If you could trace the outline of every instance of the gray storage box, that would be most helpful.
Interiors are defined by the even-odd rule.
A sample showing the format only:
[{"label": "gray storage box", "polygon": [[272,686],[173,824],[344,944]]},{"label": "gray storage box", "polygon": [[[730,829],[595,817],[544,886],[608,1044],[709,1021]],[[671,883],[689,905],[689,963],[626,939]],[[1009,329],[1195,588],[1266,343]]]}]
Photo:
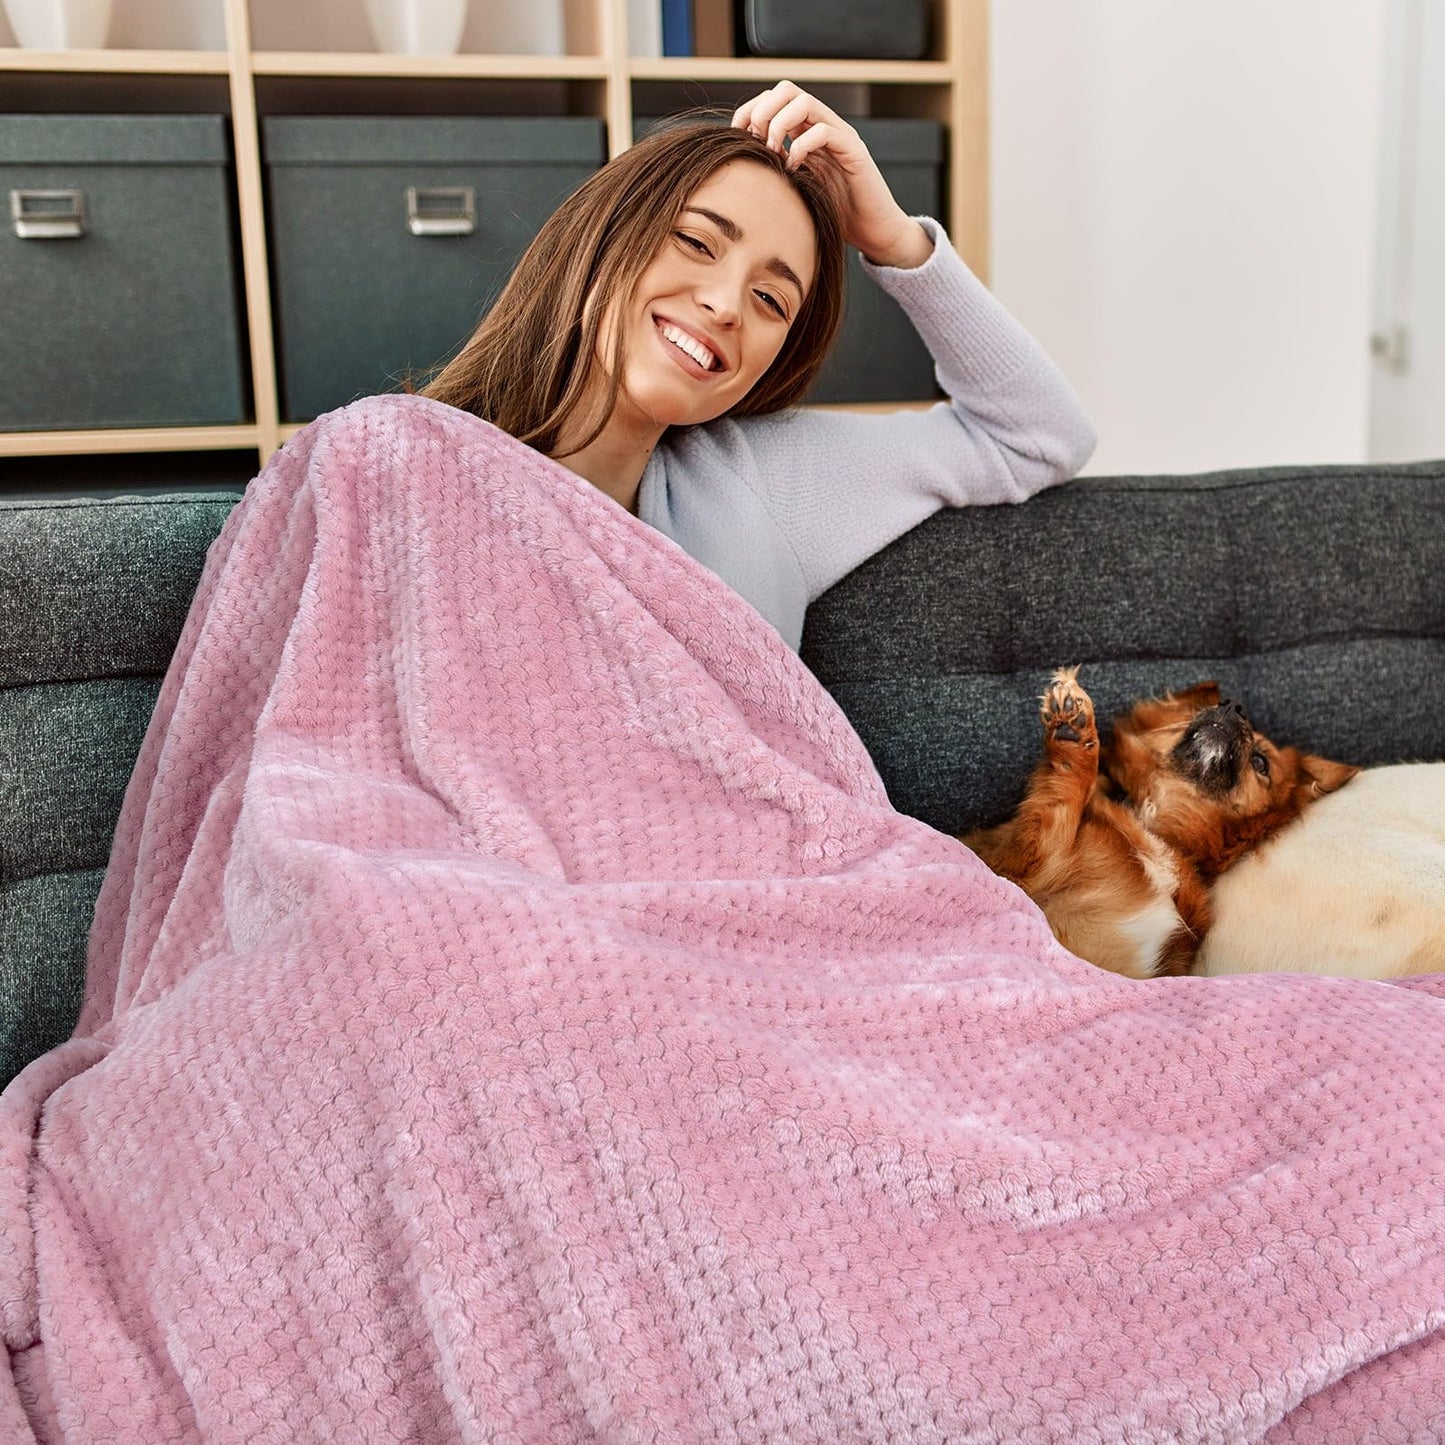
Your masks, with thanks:
[{"label": "gray storage box", "polygon": [[[807,400],[820,403],[927,400],[939,396],[932,359],[901,307],[862,272],[857,253],[849,251],[846,310],[839,337]],[[910,215],[926,214],[941,219],[943,136],[940,124],[924,119],[851,119],[872,154],[900,206]],[[669,122],[664,116],[635,121],[634,140]]]},{"label": "gray storage box", "polygon": [[0,431],[239,423],[246,413],[226,120],[219,115],[0,115],[0,195],[6,206],[0,256]]},{"label": "gray storage box", "polygon": [[303,421],[364,395],[393,390],[409,375],[423,376],[465,341],[548,214],[605,159],[605,134],[599,118],[438,118],[274,117],[263,120],[282,408],[286,420]]}]

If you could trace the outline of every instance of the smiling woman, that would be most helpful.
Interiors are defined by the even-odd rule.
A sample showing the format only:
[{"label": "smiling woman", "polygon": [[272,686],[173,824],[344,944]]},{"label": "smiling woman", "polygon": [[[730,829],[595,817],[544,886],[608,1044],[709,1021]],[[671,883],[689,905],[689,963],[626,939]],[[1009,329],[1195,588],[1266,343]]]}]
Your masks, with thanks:
[{"label": "smiling woman", "polygon": [[[426,395],[476,413],[583,474],[605,431],[604,450],[641,450],[629,497],[603,484],[623,505],[631,505],[643,465],[667,424],[712,420],[734,406],[740,416],[788,407],[802,398],[826,356],[841,320],[844,248],[837,180],[820,167],[788,171],[785,156],[748,131],[697,118],[646,137],[589,179],[550,217],[462,351],[425,390]],[[656,356],[655,323],[639,324],[645,292],[685,286],[681,273],[735,281],[739,259],[751,264],[764,253],[813,284],[790,291],[775,270],[766,270],[767,292],[788,310],[784,320],[768,314],[774,344],[765,363],[739,387],[737,367],[731,368],[726,396],[710,413],[693,398],[678,417],[654,422],[630,393],[629,360]],[[718,354],[737,350],[736,339],[723,344],[720,333],[735,331],[733,314],[703,324],[706,306],[674,296],[672,323]],[[774,360],[779,364],[764,386],[753,388]]]},{"label": "smiling woman", "polygon": [[[853,125],[786,80],[740,107],[726,126],[717,117],[684,119],[642,140],[587,180],[544,225],[490,312],[423,394],[488,420],[588,480],[722,577],[797,647],[806,604],[867,557],[943,505],[1016,501],[1075,474],[1093,450],[1094,433],[1065,379],[959,258],[936,220],[903,212]],[[932,354],[948,403],[880,416],[799,411],[839,329],[848,246],[861,251],[865,272],[904,308]]]}]

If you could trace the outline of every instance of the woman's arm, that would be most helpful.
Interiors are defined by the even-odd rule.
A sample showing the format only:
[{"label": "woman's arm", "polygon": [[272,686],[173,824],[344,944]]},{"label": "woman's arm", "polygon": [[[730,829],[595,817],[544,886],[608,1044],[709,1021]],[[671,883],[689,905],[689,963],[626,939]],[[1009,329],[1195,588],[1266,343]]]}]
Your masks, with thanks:
[{"label": "woman's arm", "polygon": [[[1042,349],[962,261],[939,222],[927,217],[917,219],[931,242],[930,256],[913,269],[879,266],[864,260],[864,270],[902,306],[933,358],[937,381],[952,402],[934,409],[957,423],[964,449],[956,460],[980,463],[978,475],[944,475],[941,499],[950,504],[1020,500],[1045,486],[1072,476],[1086,463],[1096,441],[1093,427],[1068,382]],[[867,418],[882,423],[880,435],[895,440],[918,413],[903,412]]]},{"label": "woman's arm", "polygon": [[798,411],[734,422],[723,420],[706,429],[727,463],[756,490],[797,554],[811,599],[871,554],[942,506],[1019,501],[1080,471],[1096,444],[1093,428],[1067,381],[1024,329],[965,265],[936,220],[905,216],[854,129],[786,81],[740,109],[734,119],[772,140],[791,135],[790,164],[824,150],[849,178],[849,240],[863,252],[865,270],[903,307],[933,357],[939,385],[952,399],[929,409],[882,414]]}]

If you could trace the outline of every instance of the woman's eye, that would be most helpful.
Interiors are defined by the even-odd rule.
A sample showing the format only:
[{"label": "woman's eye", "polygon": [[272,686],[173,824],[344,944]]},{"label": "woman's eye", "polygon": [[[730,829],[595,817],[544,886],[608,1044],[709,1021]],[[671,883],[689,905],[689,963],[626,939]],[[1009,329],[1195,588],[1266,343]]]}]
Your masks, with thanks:
[{"label": "woman's eye", "polygon": [[712,255],[709,249],[700,239],[683,232],[674,232],[675,236],[687,246],[692,249],[703,254]]},{"label": "woman's eye", "polygon": [[786,319],[786,312],[781,304],[775,297],[768,293],[758,292],[757,294],[767,307],[768,306],[780,317]]},{"label": "woman's eye", "polygon": [[1268,759],[1261,752],[1254,752],[1251,758],[1251,764],[1254,770],[1263,778],[1268,778],[1270,769]]}]

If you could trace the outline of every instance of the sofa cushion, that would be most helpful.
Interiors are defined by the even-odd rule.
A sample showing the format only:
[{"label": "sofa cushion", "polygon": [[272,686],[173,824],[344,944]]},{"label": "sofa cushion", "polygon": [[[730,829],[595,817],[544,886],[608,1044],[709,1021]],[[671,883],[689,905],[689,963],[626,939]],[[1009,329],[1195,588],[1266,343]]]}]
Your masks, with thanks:
[{"label": "sofa cushion", "polygon": [[163,676],[187,613],[207,549],[239,495],[232,492],[40,501],[0,501],[0,745],[4,782],[0,828],[0,1084],[31,1058],[68,1036],[79,1008],[86,937],[122,798]]},{"label": "sofa cushion", "polygon": [[27,1063],[64,1040],[72,1032],[83,998],[86,947],[96,900],[105,871],[103,867],[6,880],[1,905],[5,943],[0,965],[0,1083],[6,1082]]},{"label": "sofa cushion", "polygon": [[1015,808],[1040,748],[1036,703],[1054,667],[1078,662],[1102,720],[1123,711],[1138,698],[1211,677],[1246,703],[1256,724],[1271,737],[1363,765],[1445,756],[1445,462],[1396,466],[1257,469],[1197,476],[1089,478],[1043,494],[1025,505],[941,511],[845,578],[809,609],[801,652],[859,730],[897,807],[951,833],[1000,820]]}]

